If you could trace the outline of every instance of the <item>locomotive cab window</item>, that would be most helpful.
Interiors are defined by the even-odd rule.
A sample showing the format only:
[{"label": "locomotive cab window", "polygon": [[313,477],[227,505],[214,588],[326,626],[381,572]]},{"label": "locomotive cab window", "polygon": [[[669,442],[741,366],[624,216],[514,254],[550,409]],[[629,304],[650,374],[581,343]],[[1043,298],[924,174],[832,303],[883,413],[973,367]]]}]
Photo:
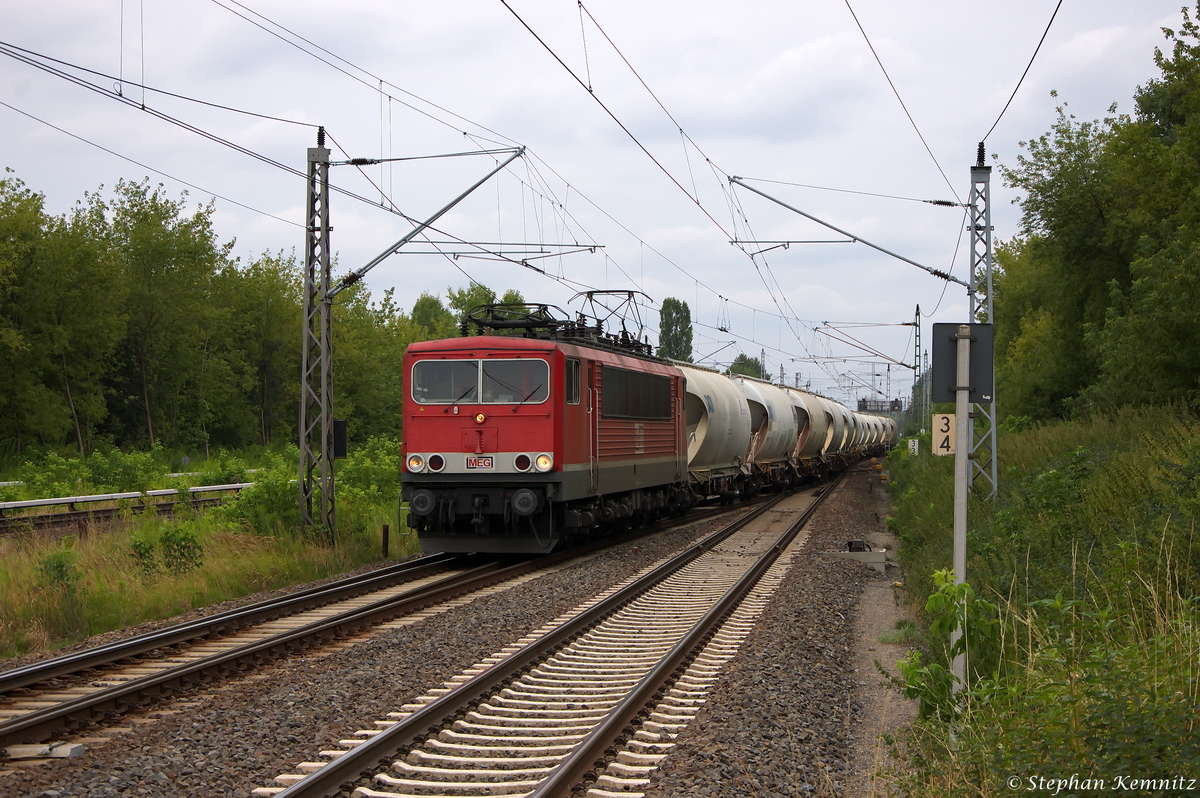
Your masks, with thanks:
[{"label": "locomotive cab window", "polygon": [[419,404],[519,404],[544,402],[549,396],[549,365],[545,360],[530,358],[487,361],[472,360],[425,360],[415,363],[412,372],[412,397]]},{"label": "locomotive cab window", "polygon": [[580,400],[580,360],[573,358],[566,359],[565,374],[565,390],[566,396],[565,400],[567,404],[578,404]]},{"label": "locomotive cab window", "polygon": [[549,367],[546,361],[539,359],[518,359],[514,360],[483,361],[481,370],[482,390],[482,401],[486,404],[508,404],[541,403],[548,397]]},{"label": "locomotive cab window", "polygon": [[477,403],[479,375],[478,361],[472,360],[424,360],[416,363],[413,368],[412,381],[412,396],[416,402],[423,404]]}]

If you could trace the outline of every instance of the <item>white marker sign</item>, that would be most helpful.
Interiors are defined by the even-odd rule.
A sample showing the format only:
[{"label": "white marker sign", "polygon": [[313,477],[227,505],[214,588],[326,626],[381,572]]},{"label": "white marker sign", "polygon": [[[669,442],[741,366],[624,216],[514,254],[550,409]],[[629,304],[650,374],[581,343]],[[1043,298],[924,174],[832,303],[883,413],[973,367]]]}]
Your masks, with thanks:
[{"label": "white marker sign", "polygon": [[954,414],[932,414],[933,438],[933,453],[937,455],[953,455],[956,451],[956,418]]}]

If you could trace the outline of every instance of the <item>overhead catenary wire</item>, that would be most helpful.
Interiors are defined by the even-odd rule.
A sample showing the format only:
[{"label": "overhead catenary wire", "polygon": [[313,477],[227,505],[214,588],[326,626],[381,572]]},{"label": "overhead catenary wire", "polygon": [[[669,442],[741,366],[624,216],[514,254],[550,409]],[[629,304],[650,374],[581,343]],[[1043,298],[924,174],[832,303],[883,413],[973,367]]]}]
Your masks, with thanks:
[{"label": "overhead catenary wire", "polygon": [[0,104],[19,114],[88,145],[161,176],[247,210],[276,220],[303,229],[304,225],[262,210],[209,190],[138,161],[69,131],[1,100]]},{"label": "overhead catenary wire", "polygon": [[959,207],[962,203],[935,199],[925,199],[839,188],[763,178],[748,177],[742,176],[741,180],[746,180],[835,192],[922,203],[945,207]]},{"label": "overhead catenary wire", "polygon": [[[35,57],[0,44],[0,53],[112,100],[150,115],[168,123],[195,134],[292,175],[307,180],[307,176],[304,172],[172,115],[124,96],[118,92],[95,84],[50,64],[41,62]],[[376,207],[381,207],[374,201],[341,187],[331,186],[329,190]],[[390,211],[410,221],[415,220],[398,211]]]},{"label": "overhead catenary wire", "polygon": [[[560,222],[565,222],[572,227],[576,226],[569,221],[574,217],[567,209],[560,206],[558,210],[555,211],[555,215],[554,217],[556,225]],[[360,197],[352,193],[336,187],[332,189],[341,193],[346,194],[350,196],[353,196],[361,201],[365,202],[369,202],[375,207],[380,207],[379,200],[370,200],[364,197]],[[790,313],[782,307],[779,308],[779,313],[777,317],[783,319],[795,319],[807,324],[807,322],[804,322],[798,318],[794,311]],[[774,279],[773,275],[770,275],[769,270],[769,263],[763,266],[765,274],[764,275],[764,284],[766,284],[768,278],[773,281],[778,288],[778,280]],[[412,222],[412,219],[409,215],[402,212],[392,203],[389,200],[386,204],[390,205],[393,213],[394,212],[406,219]],[[693,189],[690,191],[685,191],[685,193],[692,197],[695,202],[696,200],[699,205],[698,197],[698,193],[693,186]],[[625,270],[621,268],[620,264],[615,261],[613,261],[616,268],[620,269],[621,273],[624,274],[627,279],[631,279],[631,283],[634,282],[625,271]],[[650,247],[652,251],[664,258],[667,262],[671,262],[669,258],[665,258],[662,253],[652,247]],[[690,279],[695,279],[685,270],[681,268],[676,264],[672,263],[673,266],[680,269],[681,272],[689,276]],[[695,142],[691,142],[689,137],[687,137],[686,133],[680,129],[681,134],[693,147]],[[741,307],[750,308],[750,306],[743,303],[734,301],[733,304],[737,305]],[[509,258],[504,258],[504,259],[514,263],[519,263],[522,265],[526,266],[529,264],[520,263],[519,261]],[[475,125],[479,129],[483,130],[487,130],[487,129],[482,126],[472,122],[469,124]],[[712,290],[715,295],[720,296],[720,294],[705,284],[705,288]],[[232,3],[232,5],[235,5],[241,8],[245,9],[246,7],[240,3]],[[288,120],[277,118],[279,121],[288,122],[294,122],[297,120]],[[498,134],[493,131],[488,130],[489,133],[494,134],[492,135],[501,136]],[[780,301],[776,297],[774,300],[778,306]],[[577,281],[569,281],[573,284],[582,284]],[[288,170],[290,171],[298,176],[299,176],[295,170]],[[406,107],[412,108],[413,106],[410,104],[406,104],[405,103]],[[209,104],[215,107],[223,107],[215,104]],[[695,280],[698,287],[700,283],[699,280]],[[149,112],[153,109],[141,109]],[[324,49],[316,45],[312,45],[315,47],[318,47],[318,49]],[[430,103],[429,102],[430,107],[437,107]],[[229,110],[240,111],[240,109],[231,109]],[[163,93],[169,95],[173,93],[168,92]],[[310,124],[306,123],[300,122],[297,124]],[[469,274],[467,279],[472,279]],[[535,190],[533,186],[531,186],[530,189]],[[427,102],[429,101],[421,100],[421,102]],[[371,87],[376,90],[377,90],[377,87]],[[182,99],[193,99],[191,98],[181,98]],[[640,241],[640,237],[635,236]],[[587,15],[591,16],[590,11]],[[777,315],[773,313],[769,315]],[[430,114],[426,113],[427,117]],[[258,115],[261,116],[268,116],[266,115]],[[154,91],[153,88],[149,90]],[[381,195],[385,193],[382,191]],[[261,19],[261,15],[256,15],[259,16]],[[626,229],[628,232],[628,228],[623,228]],[[304,37],[298,37],[302,39]],[[451,111],[446,113],[452,113]],[[612,218],[610,214],[609,218]],[[552,275],[546,275],[552,277]],[[772,349],[776,349],[773,346]],[[248,12],[251,13],[256,13],[254,12]],[[128,84],[131,85],[136,85],[134,84]],[[358,67],[353,67],[356,69]],[[334,56],[332,57],[339,58]],[[720,224],[717,226],[720,227]],[[225,198],[221,198],[224,200]]]},{"label": "overhead catenary wire", "polygon": [[[209,0],[219,7],[348,77],[375,92],[379,90],[377,86],[298,44],[287,36],[306,44],[362,74],[426,105],[465,123],[502,139],[491,143],[516,144],[514,140],[488,127],[432,102],[379,76],[280,24],[236,0]],[[466,131],[409,102],[387,94],[389,98],[439,124],[462,134]],[[226,2],[243,10],[245,14],[227,6]],[[247,13],[263,21],[259,22],[250,18]],[[267,25],[284,32],[286,37]]]},{"label": "overhead catenary wire", "polygon": [[979,140],[984,143],[994,130],[1008,109],[1020,88],[1043,44],[1062,4],[1062,0],[1058,1],[1050,19],[1027,65],[1008,100],[988,132]]},{"label": "overhead catenary wire", "polygon": [[[513,140],[485,126],[464,117],[416,95],[411,92],[385,80],[365,69],[344,58],[282,25],[249,8],[249,7],[235,0],[211,0],[217,5],[239,17],[293,47],[325,64],[367,87],[373,91],[378,91],[378,86],[370,84],[365,80],[355,75],[333,63],[328,59],[322,57],[316,53],[299,45],[296,41],[288,38],[289,36],[319,51],[357,71],[372,78],[377,84],[381,81],[388,86],[416,100],[464,122],[472,126],[484,131],[505,141],[511,141]],[[677,269],[695,281],[698,286],[702,285],[713,294],[719,297],[722,295],[714,289],[700,281],[684,269],[660,252],[647,243],[649,248]],[[452,125],[434,115],[427,112],[409,103],[397,99],[396,101],[408,108],[416,111],[449,127],[466,135],[475,137],[479,134],[471,134]],[[589,204],[596,208],[608,218],[616,223],[629,234],[634,236],[638,241],[642,239],[626,227],[592,201],[588,200]],[[807,326],[811,324],[798,317],[793,310],[790,316],[780,308],[780,312],[777,318],[786,319],[793,319]],[[637,284],[625,271],[618,262],[612,261],[614,264],[631,283]],[[685,131],[680,128],[681,133],[692,146],[696,146],[694,142],[687,136]],[[693,196],[686,191],[683,192],[700,205],[698,196]],[[548,164],[544,165],[557,177],[562,180],[561,176],[556,173]],[[564,209],[560,204],[559,208],[566,214],[564,218],[571,218],[571,214]],[[735,300],[734,304],[747,309],[751,307]],[[266,23],[265,25],[253,19],[250,19],[247,14],[252,15]],[[668,176],[682,189],[682,185],[667,172]],[[710,215],[710,219],[721,229],[723,230],[722,226]],[[229,6],[236,6],[247,13],[244,14]],[[585,8],[580,9],[591,17],[591,13]],[[524,263],[522,265],[528,268],[534,268],[535,271],[541,271]],[[705,156],[711,167],[715,168],[710,159]],[[283,31],[287,36],[281,35],[278,31]],[[703,155],[703,153],[697,145],[696,149]],[[267,27],[268,25],[279,30],[277,31]],[[773,297],[773,301],[778,305],[778,300]],[[401,213],[410,221],[415,221],[405,215]],[[528,165],[529,159],[524,159]],[[564,179],[564,184],[570,185]],[[649,92],[649,85],[645,86]],[[666,111],[665,105],[661,107]],[[604,38],[609,38],[606,33]],[[388,95],[390,99],[395,99]],[[555,218],[560,218],[557,214]],[[575,76],[577,81],[579,77]],[[492,143],[498,143],[493,140]],[[701,210],[704,210],[701,204]],[[645,81],[641,82],[645,85]]]},{"label": "overhead catenary wire", "polygon": [[877,63],[880,67],[887,81],[914,130],[917,134],[922,144],[957,201],[962,205],[962,200],[932,151],[907,107],[881,60],[857,15],[848,0],[844,0],[845,3]]},{"label": "overhead catenary wire", "polygon": [[649,150],[583,80],[561,58],[521,16],[512,7],[506,0],[499,0],[517,20],[567,72],[597,103],[601,108],[677,188],[692,200],[704,215],[717,227],[728,235],[724,227],[697,199],[692,197],[678,180]]},{"label": "overhead catenary wire", "polygon": [[7,48],[33,58],[51,62],[72,69],[134,87],[150,92],[221,110],[277,122],[314,128],[319,128],[318,124],[285,118],[238,108],[200,99],[126,80],[118,76],[114,76],[6,42],[0,42],[0,48]]},{"label": "overhead catenary wire", "polygon": [[[731,236],[724,226],[706,209],[697,196],[693,196],[596,94],[562,59],[549,45],[509,4],[506,0],[499,0],[535,39],[600,106],[604,111],[678,189],[692,200],[706,217],[729,239],[737,238],[736,234]],[[762,273],[762,269],[750,253],[742,250],[750,259],[773,302],[780,311],[779,318],[789,319]],[[598,24],[597,27],[636,76],[636,71]],[[662,103],[655,96],[655,100],[672,121],[675,121]],[[640,83],[654,96],[646,82],[637,76]],[[683,134],[682,127],[676,122],[677,126]],[[706,155],[706,162],[713,163]],[[587,12],[589,17],[595,21],[591,14]]]},{"label": "overhead catenary wire", "polygon": [[[687,144],[691,144],[704,158],[711,168],[722,177],[728,180],[729,174],[719,169],[716,165],[691,138],[687,135],[682,126],[645,80],[640,75],[637,70],[599,23],[591,12],[583,5],[582,0],[579,0],[579,6],[587,14],[589,18],[614,51],[667,117],[678,130],[685,143],[684,149],[689,171],[692,175],[693,193],[689,194],[678,181],[674,181],[677,186],[695,202],[703,207],[700,202],[698,190],[695,183],[694,175],[691,171],[690,158],[687,153]],[[798,341],[804,346],[802,338],[792,326],[792,319],[799,320],[799,316],[792,307],[784,290],[775,276],[768,260],[764,256],[761,267],[756,258],[762,252],[750,252],[744,247],[737,245],[749,258],[773,302],[780,311],[779,318],[787,322],[789,328]],[[726,181],[719,178],[718,182],[729,203],[729,211],[736,227],[740,218],[743,224],[749,229],[749,222],[739,203],[731,192],[726,189]],[[942,200],[930,200],[929,204],[952,206],[959,203],[953,203]],[[535,38],[548,50],[554,55],[546,43],[534,33]],[[783,304],[787,306],[787,311],[781,306],[779,297],[783,297]],[[556,59],[566,68],[565,63],[555,55]],[[774,283],[776,289],[772,290],[770,283]],[[655,161],[659,168],[663,168],[661,164]],[[527,29],[530,27],[521,20]],[[721,230],[725,232],[724,228],[718,225]],[[627,128],[625,133],[629,134]],[[950,187],[953,193],[953,186]],[[735,241],[736,245],[736,236],[734,236]]]}]

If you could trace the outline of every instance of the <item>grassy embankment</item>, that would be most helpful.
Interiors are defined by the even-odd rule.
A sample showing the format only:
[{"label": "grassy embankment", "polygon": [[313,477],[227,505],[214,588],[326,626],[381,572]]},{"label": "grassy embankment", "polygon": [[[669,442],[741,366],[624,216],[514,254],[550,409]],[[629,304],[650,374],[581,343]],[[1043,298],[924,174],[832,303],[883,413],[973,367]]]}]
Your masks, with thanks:
[{"label": "grassy embankment", "polygon": [[[256,454],[258,471],[247,476],[244,462],[228,457],[193,468],[201,473],[188,479],[194,485],[252,481],[256,484],[217,508],[193,514],[187,510],[169,518],[129,513],[110,528],[54,539],[28,532],[0,538],[0,657],[55,648],[96,634],[260,591],[334,575],[379,558],[381,526],[389,523],[393,530],[391,553],[395,556],[417,550],[416,536],[396,535],[396,505],[399,488],[399,447],[392,441],[374,439],[338,465],[338,540],[333,546],[321,531],[305,530],[297,526],[295,452]],[[0,489],[5,499],[127,491],[179,486],[177,481],[165,480],[156,454],[113,454],[82,461],[51,456],[25,466],[15,475],[27,484]]]},{"label": "grassy embankment", "polygon": [[[922,700],[922,718],[904,739],[906,770],[899,785],[910,796],[996,796],[1038,787],[1037,778],[1105,779],[1098,791],[1119,789],[1117,779],[1163,779],[1200,774],[1200,542],[1195,529],[1200,510],[1200,419],[1166,410],[1140,409],[1079,421],[1000,431],[1001,494],[995,502],[974,497],[970,503],[966,602],[946,574],[952,555],[953,458],[930,457],[928,438],[916,458],[902,444],[888,457],[893,483],[893,519],[913,601],[923,606],[930,627],[925,647],[902,664],[909,696]],[[966,605],[965,643],[970,659],[967,690],[952,698],[948,673],[950,629],[960,622]]]}]

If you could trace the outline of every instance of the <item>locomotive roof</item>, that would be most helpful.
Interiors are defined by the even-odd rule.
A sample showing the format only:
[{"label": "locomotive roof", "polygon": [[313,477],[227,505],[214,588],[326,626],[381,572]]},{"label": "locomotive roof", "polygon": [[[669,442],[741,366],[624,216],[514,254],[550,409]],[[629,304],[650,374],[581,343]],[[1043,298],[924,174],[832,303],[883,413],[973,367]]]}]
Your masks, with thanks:
[{"label": "locomotive roof", "polygon": [[632,351],[619,345],[610,345],[604,341],[598,341],[592,338],[574,338],[555,336],[481,335],[455,338],[438,339],[410,344],[406,351],[415,354],[428,354],[447,352],[484,350],[518,352],[547,352],[566,347],[591,350],[659,365],[672,366],[672,362],[667,359]]}]

